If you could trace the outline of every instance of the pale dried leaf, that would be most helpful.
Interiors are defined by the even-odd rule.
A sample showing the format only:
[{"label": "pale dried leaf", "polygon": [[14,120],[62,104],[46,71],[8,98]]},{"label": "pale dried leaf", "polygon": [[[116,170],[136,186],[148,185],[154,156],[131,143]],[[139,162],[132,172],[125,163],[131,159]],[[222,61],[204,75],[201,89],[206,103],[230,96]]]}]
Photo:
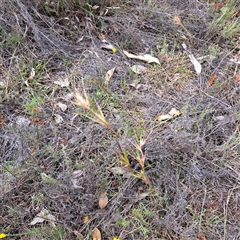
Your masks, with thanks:
[{"label": "pale dried leaf", "polygon": [[67,101],[71,100],[74,96],[74,93],[72,92],[67,94],[64,96],[64,99]]},{"label": "pale dried leaf", "polygon": [[96,5],[95,5],[91,8],[94,10],[98,9],[100,6]]},{"label": "pale dried leaf", "polygon": [[53,215],[49,214],[47,215],[47,219],[52,226],[55,227],[57,226],[55,224],[56,220],[56,219]]},{"label": "pale dried leaf", "polygon": [[112,44],[108,43],[103,43],[101,46],[101,48],[108,49],[108,50],[112,50],[114,47]]},{"label": "pale dried leaf", "polygon": [[84,38],[83,36],[79,38],[76,42],[77,43],[81,42]]},{"label": "pale dried leaf", "polygon": [[235,63],[236,64],[240,64],[240,57],[239,59],[236,57],[232,58],[230,58],[229,61]]},{"label": "pale dried leaf", "polygon": [[190,52],[187,48],[186,42],[185,44],[183,41],[182,46],[189,54],[188,55],[191,61],[194,66],[194,68],[197,74],[200,74],[202,69],[200,62],[195,58],[193,54],[192,54],[188,52]]},{"label": "pale dried leaf", "polygon": [[67,109],[67,105],[60,102],[58,102],[57,105],[64,113]]},{"label": "pale dried leaf", "polygon": [[71,181],[73,185],[74,188],[82,188],[81,183],[80,185],[79,177],[81,177],[83,173],[83,171],[81,170],[77,170],[73,172],[71,176]]},{"label": "pale dried leaf", "polygon": [[151,85],[145,84],[139,84],[133,83],[128,85],[130,86],[136,89],[136,90],[140,90],[145,91],[151,89]]},{"label": "pale dried leaf", "polygon": [[45,221],[45,219],[41,217],[37,217],[37,215],[31,222],[29,225],[34,225],[38,223],[41,223]]},{"label": "pale dried leaf", "polygon": [[108,197],[106,196],[106,192],[102,193],[101,193],[99,197],[99,205],[100,209],[101,209],[105,208],[108,203]]},{"label": "pale dried leaf", "polygon": [[68,87],[70,83],[69,84],[68,78],[64,78],[66,79],[59,79],[58,81],[54,81],[54,83],[62,87]]},{"label": "pale dried leaf", "polygon": [[201,65],[196,59],[193,55],[194,54],[189,54],[189,57],[191,61],[194,66],[194,68],[197,74],[200,74],[201,72]]},{"label": "pale dried leaf", "polygon": [[182,46],[184,49],[185,50],[187,51],[187,46],[185,42],[184,43],[183,41]]},{"label": "pale dried leaf", "polygon": [[[132,54],[125,50],[123,50],[123,53],[129,58],[138,59],[140,58],[136,55]],[[141,60],[142,60],[142,59],[141,58]]]},{"label": "pale dried leaf", "polygon": [[92,234],[93,240],[101,240],[101,233],[98,228],[94,228],[92,232]]},{"label": "pale dried leaf", "polygon": [[100,47],[104,49],[113,50],[111,51],[116,52],[117,48],[112,44],[108,42],[104,39],[103,38],[102,43]]},{"label": "pale dried leaf", "polygon": [[160,64],[159,60],[155,57],[150,56],[152,55],[146,54],[144,56],[143,54],[144,60],[145,61],[149,63],[155,63]]},{"label": "pale dried leaf", "polygon": [[125,50],[123,50],[123,53],[129,58],[141,60],[149,63],[154,63],[152,62],[159,64],[160,64],[159,60],[157,58],[153,57],[152,56],[148,54],[142,55],[136,55],[132,54]]},{"label": "pale dried leaf", "polygon": [[217,116],[213,117],[214,121],[222,121],[226,118],[223,116]]},{"label": "pale dried leaf", "polygon": [[177,116],[181,115],[181,112],[175,108],[172,108],[168,114],[174,117]]},{"label": "pale dried leaf", "polygon": [[33,67],[31,70],[30,77],[29,75],[28,80],[32,80],[34,78],[35,74],[35,69]]},{"label": "pale dried leaf", "polygon": [[27,87],[29,87],[28,80],[25,80],[24,82]]},{"label": "pale dried leaf", "polygon": [[16,122],[17,126],[22,128],[27,127],[29,126],[31,122],[28,118],[20,116],[16,117]]},{"label": "pale dried leaf", "polygon": [[160,121],[168,120],[174,117],[168,114],[164,114],[166,115],[161,115],[156,118]]},{"label": "pale dried leaf", "polygon": [[63,116],[61,116],[58,114],[54,114],[56,123],[60,123],[64,121],[62,117]]},{"label": "pale dried leaf", "polygon": [[134,65],[131,67],[130,68],[134,73],[138,74],[142,74],[142,73],[146,72],[147,68],[145,66],[139,65]]},{"label": "pale dried leaf", "polygon": [[156,118],[160,121],[169,120],[177,116],[181,115],[181,112],[175,108],[172,108],[169,112],[168,114],[161,115]]},{"label": "pale dried leaf", "polygon": [[105,76],[105,83],[108,84],[109,83],[112,76],[116,68],[116,67],[113,68],[107,71],[106,75]]},{"label": "pale dried leaf", "polygon": [[29,225],[34,225],[38,223],[43,223],[41,222],[47,221],[54,227],[56,227],[55,222],[56,222],[56,218],[52,215],[50,214],[48,210],[44,209],[42,209],[42,211],[36,215],[36,216],[31,222]]},{"label": "pale dried leaf", "polygon": [[145,192],[147,193],[142,193],[137,196],[136,201],[139,201],[143,199],[149,195],[149,193]]},{"label": "pale dried leaf", "polygon": [[128,178],[132,176],[132,172],[128,169],[125,167],[114,167],[109,170],[115,175],[120,174],[118,175],[122,175],[127,178]]},{"label": "pale dried leaf", "polygon": [[79,177],[83,174],[83,170],[77,170],[72,173],[72,178],[74,178],[75,179]]},{"label": "pale dried leaf", "polygon": [[79,231],[75,230],[73,232],[76,236],[78,239],[83,239],[83,236]]}]

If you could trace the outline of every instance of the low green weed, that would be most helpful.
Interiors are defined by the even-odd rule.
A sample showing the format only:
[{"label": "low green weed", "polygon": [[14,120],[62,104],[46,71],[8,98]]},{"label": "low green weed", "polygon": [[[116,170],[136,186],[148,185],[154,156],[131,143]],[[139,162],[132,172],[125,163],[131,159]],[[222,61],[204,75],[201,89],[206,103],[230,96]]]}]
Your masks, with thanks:
[{"label": "low green weed", "polygon": [[238,1],[233,1],[229,0],[220,10],[220,14],[215,14],[215,16],[211,24],[211,30],[214,30],[215,32],[219,32],[221,37],[222,37],[225,39],[229,39],[233,37],[240,32],[240,24],[239,17],[237,17],[235,18],[234,16],[237,10],[236,6],[237,2]]}]

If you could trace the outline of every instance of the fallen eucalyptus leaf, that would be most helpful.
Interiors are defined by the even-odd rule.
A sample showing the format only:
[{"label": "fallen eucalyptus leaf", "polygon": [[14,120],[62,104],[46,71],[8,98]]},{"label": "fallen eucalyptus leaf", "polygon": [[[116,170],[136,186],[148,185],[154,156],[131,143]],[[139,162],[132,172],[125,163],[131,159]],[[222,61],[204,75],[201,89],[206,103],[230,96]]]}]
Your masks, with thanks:
[{"label": "fallen eucalyptus leaf", "polygon": [[113,44],[109,43],[104,39],[103,38],[102,43],[100,47],[104,49],[111,50],[112,50],[113,54],[114,53],[118,50],[117,49]]},{"label": "fallen eucalyptus leaf", "polygon": [[64,112],[67,110],[67,105],[60,102],[59,101],[56,105]]},{"label": "fallen eucalyptus leaf", "polygon": [[54,114],[56,123],[60,123],[64,121],[62,117],[63,116],[61,116],[58,114]]},{"label": "fallen eucalyptus leaf", "polygon": [[118,175],[122,175],[127,178],[128,178],[132,176],[132,172],[125,167],[114,167],[109,170],[115,175],[120,174]]},{"label": "fallen eucalyptus leaf", "polygon": [[181,115],[181,112],[175,108],[172,108],[168,114],[169,114],[173,117],[175,117]]},{"label": "fallen eucalyptus leaf", "polygon": [[92,232],[92,234],[93,240],[101,240],[101,233],[98,228],[94,228]]},{"label": "fallen eucalyptus leaf", "polygon": [[155,57],[152,57],[152,56],[148,54],[140,55],[136,55],[132,54],[125,50],[123,50],[123,53],[129,58],[141,60],[149,63],[155,63],[160,64],[159,60]]},{"label": "fallen eucalyptus leaf", "polygon": [[79,182],[79,177],[81,177],[83,173],[83,171],[81,170],[77,170],[73,172],[71,176],[71,180],[74,188],[82,188],[81,184]]},{"label": "fallen eucalyptus leaf", "polygon": [[139,84],[133,83],[128,85],[136,89],[137,90],[142,90],[143,91],[151,89],[151,86],[147,84]]},{"label": "fallen eucalyptus leaf", "polygon": [[31,122],[28,118],[20,116],[16,117],[16,124],[17,126],[22,128],[27,127],[29,126]]},{"label": "fallen eucalyptus leaf", "polygon": [[150,195],[148,194],[150,193],[144,192],[146,193],[142,193],[138,195],[135,201],[136,201],[136,202],[141,200]]},{"label": "fallen eucalyptus leaf", "polygon": [[35,224],[44,222],[46,220],[44,218],[36,216],[31,222],[29,225],[35,225]]},{"label": "fallen eucalyptus leaf", "polygon": [[141,74],[145,72],[146,72],[147,68],[141,65],[134,65],[131,67],[130,68],[133,72],[137,74]]},{"label": "fallen eucalyptus leaf", "polygon": [[98,9],[100,6],[96,5],[95,5],[91,8],[94,10]]},{"label": "fallen eucalyptus leaf", "polygon": [[197,74],[200,74],[201,72],[201,65],[196,59],[193,55],[193,54],[190,53],[192,52],[187,49],[187,46],[183,41],[182,46],[187,53],[188,51],[188,55],[191,61],[194,66],[194,68]]},{"label": "fallen eucalyptus leaf", "polygon": [[181,112],[175,108],[172,108],[168,114],[161,115],[156,118],[160,121],[169,120],[177,116],[181,115]]},{"label": "fallen eucalyptus leaf", "polygon": [[116,68],[116,67],[113,68],[107,71],[106,75],[105,76],[105,83],[108,84],[109,84],[111,78]]},{"label": "fallen eucalyptus leaf", "polygon": [[83,239],[84,237],[83,236],[79,231],[75,230],[72,232],[76,235],[77,239]]},{"label": "fallen eucalyptus leaf", "polygon": [[167,120],[172,118],[172,116],[168,114],[164,114],[166,115],[161,115],[156,118],[160,121],[162,121]]},{"label": "fallen eucalyptus leaf", "polygon": [[196,59],[193,55],[194,54],[189,54],[189,57],[191,61],[194,66],[194,68],[197,74],[200,74],[201,72],[201,65]]},{"label": "fallen eucalyptus leaf", "polygon": [[66,79],[61,79],[57,81],[54,81],[54,83],[62,87],[68,87],[70,83],[69,84],[68,78],[64,78]]},{"label": "fallen eucalyptus leaf", "polygon": [[64,100],[68,101],[74,98],[74,93],[72,92],[70,93],[69,93],[64,96]]},{"label": "fallen eucalyptus leaf", "polygon": [[105,208],[108,203],[108,197],[106,196],[106,192],[102,193],[101,193],[99,197],[99,205],[100,209],[101,209]]},{"label": "fallen eucalyptus leaf", "polygon": [[41,222],[47,221],[54,227],[56,227],[55,222],[56,222],[56,218],[52,215],[50,214],[48,210],[44,209],[42,209],[40,213],[38,213],[34,219],[33,219],[29,225],[34,225],[38,223],[43,223]]}]

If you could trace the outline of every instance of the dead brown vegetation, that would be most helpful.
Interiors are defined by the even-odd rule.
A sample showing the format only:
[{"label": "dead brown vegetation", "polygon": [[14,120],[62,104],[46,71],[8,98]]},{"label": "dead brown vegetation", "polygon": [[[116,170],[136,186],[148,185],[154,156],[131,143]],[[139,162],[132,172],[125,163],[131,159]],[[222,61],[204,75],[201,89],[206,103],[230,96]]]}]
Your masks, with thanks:
[{"label": "dead brown vegetation", "polygon": [[[224,26],[214,25],[215,18],[222,14],[206,1],[101,1],[93,2],[73,1],[51,1],[3,0],[0,12],[1,71],[0,126],[0,232],[6,233],[9,239],[92,239],[91,231],[95,228],[100,229],[103,240],[118,237],[122,240],[139,239],[216,239],[231,240],[240,238],[239,190],[239,176],[240,138],[239,127],[240,113],[239,82],[234,81],[239,70],[239,33],[224,35]],[[113,167],[120,167],[118,143],[126,150],[134,151],[134,143],[141,137],[148,139],[142,150],[146,153],[145,172],[151,184],[146,184],[140,179],[124,174],[113,174]],[[82,90],[82,80],[92,102],[100,106],[107,120],[122,139],[118,142],[109,129],[88,119],[85,112],[74,105],[71,94],[75,88]],[[128,69],[139,61],[126,58],[123,49],[133,53],[148,53],[158,57],[160,66],[146,64],[148,70],[145,74],[137,76]],[[185,41],[202,64],[202,73],[198,76],[181,45]],[[29,225],[42,209],[47,209],[56,219],[55,228],[47,222]],[[164,123],[156,121],[159,115],[167,113],[174,107],[182,111],[182,115]],[[119,50],[115,53],[100,47],[104,37]],[[237,10],[226,20],[225,25],[238,18],[239,3],[231,2]],[[104,79],[105,73],[115,66],[116,70],[107,87]],[[104,193],[108,196],[107,205],[99,209],[99,196]],[[191,36],[173,21],[175,15],[179,17]],[[129,158],[131,168],[138,171],[142,169],[133,158]],[[63,87],[53,82],[68,79],[70,85]],[[58,106],[59,101],[67,105],[67,111],[62,111]],[[32,67],[37,74],[30,79]],[[208,82],[216,75],[215,81]]]}]

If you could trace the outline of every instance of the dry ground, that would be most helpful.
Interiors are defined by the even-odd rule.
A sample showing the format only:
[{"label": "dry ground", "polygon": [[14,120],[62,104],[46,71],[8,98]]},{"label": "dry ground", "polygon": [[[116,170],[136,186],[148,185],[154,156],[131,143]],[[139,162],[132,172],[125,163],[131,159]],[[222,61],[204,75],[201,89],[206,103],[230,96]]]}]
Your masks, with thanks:
[{"label": "dry ground", "polygon": [[[93,228],[99,228],[103,239],[140,240],[148,239],[203,240],[240,240],[240,135],[239,131],[240,109],[240,83],[238,79],[240,61],[239,6],[238,1],[217,2],[192,0],[124,1],[97,1],[79,4],[75,1],[54,1],[2,0],[0,11],[0,61],[1,67],[0,92],[0,232],[7,234],[6,239],[92,239]],[[73,93],[75,88],[83,93],[83,83],[92,105],[98,104],[107,120],[117,133],[118,138],[107,128],[91,120],[87,112],[74,104]],[[147,139],[142,149],[146,157],[144,171],[150,183],[146,183],[139,177],[112,171],[117,167],[124,170],[119,153],[119,145],[127,153],[132,171],[140,174],[141,165],[129,154],[136,151],[136,144],[141,139]],[[136,54],[151,54],[159,59],[160,65],[127,58],[123,50]],[[184,41],[202,66],[201,74],[197,75],[187,53],[181,46]],[[55,220],[30,225],[33,219],[44,209],[48,211],[46,218],[53,216]],[[158,116],[168,113],[174,107],[183,114],[168,121],[158,121]],[[130,70],[131,65],[142,64],[147,68],[145,73],[139,75]],[[117,48],[117,53],[101,47],[103,37]],[[109,202],[102,210],[99,206],[99,196],[105,192]],[[107,85],[105,80],[106,72],[115,67],[115,71]],[[183,26],[173,21],[175,15],[181,19]],[[216,75],[215,81],[210,85],[209,80]],[[30,75],[33,67],[36,75]]]}]

